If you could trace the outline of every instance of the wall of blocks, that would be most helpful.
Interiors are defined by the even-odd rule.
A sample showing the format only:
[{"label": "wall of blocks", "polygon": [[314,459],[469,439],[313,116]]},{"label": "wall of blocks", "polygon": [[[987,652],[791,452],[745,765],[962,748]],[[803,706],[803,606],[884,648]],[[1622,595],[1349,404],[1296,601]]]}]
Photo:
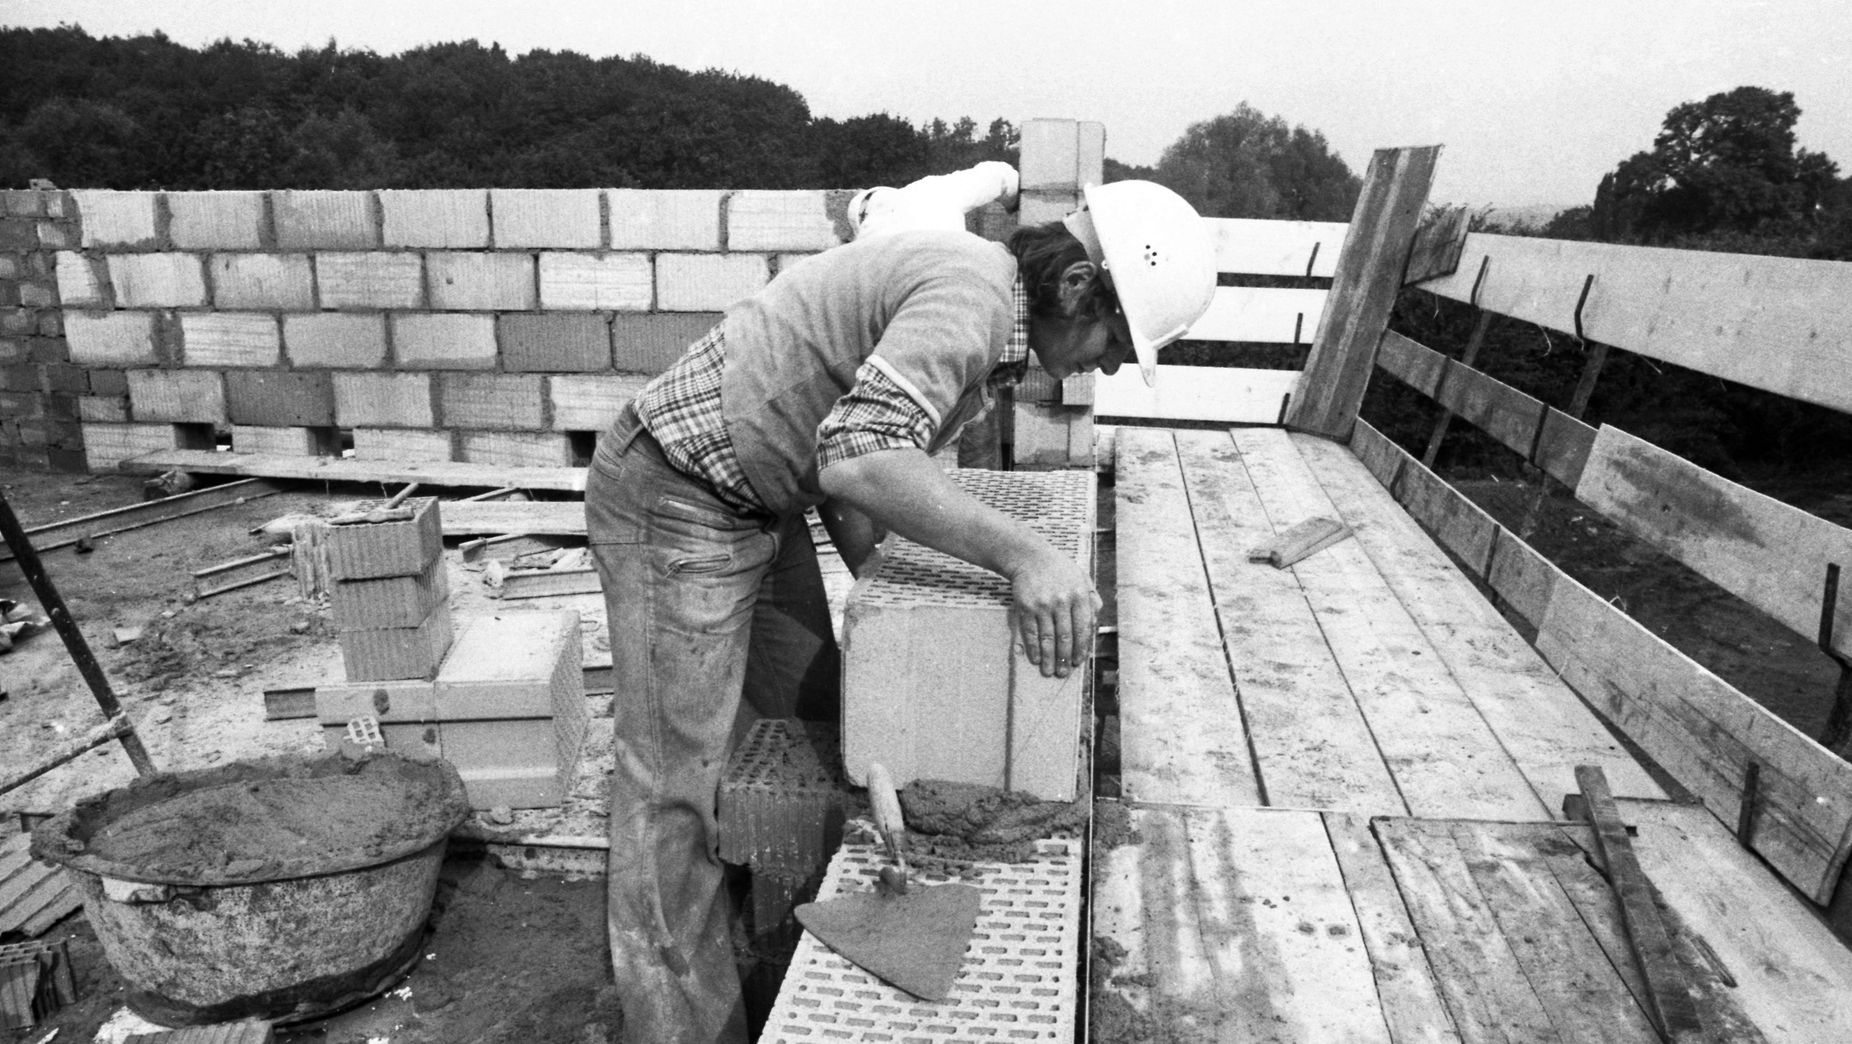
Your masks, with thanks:
[{"label": "wall of blocks", "polygon": [[[167,449],[217,447],[262,455],[313,456],[350,450],[356,459],[443,460],[530,466],[583,464],[596,435],[649,376],[661,371],[737,302],[796,260],[844,241],[849,190],[456,189],[452,190],[153,192],[35,189],[0,192],[0,462],[72,470],[108,470],[127,457]],[[1049,220],[1071,208],[1079,178],[1097,175],[1104,136],[1098,124],[1034,119],[1024,126],[1024,220]],[[979,233],[1001,239],[1016,226],[999,211],[972,221]]]}]

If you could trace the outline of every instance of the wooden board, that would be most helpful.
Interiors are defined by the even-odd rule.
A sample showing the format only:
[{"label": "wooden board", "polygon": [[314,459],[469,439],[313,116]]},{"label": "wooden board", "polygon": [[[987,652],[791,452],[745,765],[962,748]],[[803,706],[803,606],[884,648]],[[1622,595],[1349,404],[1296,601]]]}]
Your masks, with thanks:
[{"label": "wooden board", "polygon": [[1828,565],[1837,564],[1845,571],[1835,613],[1832,646],[1841,656],[1852,656],[1852,531],[1725,479],[1626,432],[1604,425],[1596,436],[1587,468],[1575,490],[1576,498],[1810,640],[1818,638]]},{"label": "wooden board", "polygon": [[513,534],[564,536],[582,536],[587,533],[584,501],[549,501],[511,502],[444,500],[440,506],[440,517],[445,535],[490,535]]},{"label": "wooden board", "polygon": [[[1508,623],[1349,451],[1335,444],[1309,435],[1292,438],[1324,490],[1355,531],[1355,538],[1428,639],[1437,655],[1528,780],[1546,810],[1558,812],[1563,794],[1578,791],[1574,767],[1585,763],[1602,766],[1616,792],[1635,797],[1664,798],[1663,791],[1578,697]],[[1431,474],[1410,458],[1406,474]],[[1435,477],[1433,493],[1451,489]]]},{"label": "wooden board", "polygon": [[1239,287],[1218,287],[1208,309],[1184,336],[1183,340],[1195,341],[1308,344],[1317,328],[1326,302],[1327,290],[1317,289]]},{"label": "wooden board", "polygon": [[119,470],[136,473],[158,473],[173,470],[205,474],[232,474],[318,481],[407,483],[417,482],[432,486],[461,487],[510,487],[583,492],[586,469],[574,467],[518,467],[450,462],[400,462],[312,457],[278,457],[208,450],[167,450],[139,455],[121,462]]},{"label": "wooden board", "polygon": [[1203,223],[1208,227],[1214,244],[1217,268],[1220,272],[1252,275],[1330,277],[1334,275],[1348,228],[1348,223],[1251,219],[1206,218]]},{"label": "wooden board", "polygon": [[1113,375],[1096,376],[1094,411],[1096,416],[1164,420],[1198,420],[1251,424],[1278,424],[1299,379],[1298,371],[1186,366],[1159,366],[1155,387],[1146,387],[1137,366],[1126,366]]},{"label": "wooden board", "polygon": [[1595,276],[1581,313],[1585,335],[1596,341],[1796,399],[1852,412],[1852,339],[1844,335],[1852,323],[1852,266],[1837,262],[1639,247],[1469,233],[1457,271],[1419,286],[1458,301],[1470,301],[1482,258],[1490,258],[1477,298],[1481,307],[1567,333],[1574,332],[1577,303],[1588,275]]},{"label": "wooden board", "polygon": [[1363,548],[1360,537],[1380,520],[1340,512],[1325,493],[1288,434],[1280,429],[1239,429],[1233,437],[1269,518],[1283,525],[1320,514],[1344,519],[1357,537],[1328,548],[1291,568],[1315,613],[1332,654],[1362,712],[1406,804],[1415,815],[1497,818],[1548,818],[1549,811],[1378,568]]},{"label": "wooden board", "polygon": [[1243,549],[1267,541],[1295,520],[1269,519],[1231,438],[1226,432],[1178,431],[1175,438],[1213,599],[1268,804],[1295,808],[1344,810],[1369,814],[1406,814],[1406,807],[1296,577],[1291,572],[1248,561]]},{"label": "wooden board", "polygon": [[[1369,952],[1360,942],[1361,927],[1318,813],[1277,810],[1134,808],[1129,813],[1138,836],[1130,843],[1095,851],[1093,909],[1096,955],[1104,950],[1118,959],[1095,969],[1093,1037],[1099,1040],[1390,1041]],[[1119,1012],[1123,1023],[1109,1028],[1101,1024],[1102,1008]]]},{"label": "wooden board", "polygon": [[1424,1042],[1459,1041],[1460,1035],[1440,995],[1434,973],[1384,856],[1365,818],[1331,812],[1324,816],[1327,833],[1344,878],[1377,979],[1378,993],[1393,1042]]},{"label": "wooden board", "polygon": [[1120,428],[1116,441],[1116,563],[1119,639],[1120,720],[1123,794],[1143,802],[1224,805],[1259,805],[1261,800],[1246,734],[1222,642],[1172,435],[1161,429]]}]

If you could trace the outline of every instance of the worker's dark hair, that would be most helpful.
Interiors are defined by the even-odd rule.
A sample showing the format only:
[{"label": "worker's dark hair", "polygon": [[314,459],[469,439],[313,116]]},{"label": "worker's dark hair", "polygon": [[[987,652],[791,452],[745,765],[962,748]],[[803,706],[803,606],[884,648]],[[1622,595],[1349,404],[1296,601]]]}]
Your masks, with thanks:
[{"label": "worker's dark hair", "polygon": [[[1029,296],[1031,314],[1044,317],[1061,317],[1059,290],[1062,273],[1073,263],[1090,260],[1084,246],[1059,220],[1018,229],[1005,244],[1017,260],[1020,273]],[[1088,303],[1096,310],[1116,306],[1103,279],[1096,285],[1096,297]]]}]

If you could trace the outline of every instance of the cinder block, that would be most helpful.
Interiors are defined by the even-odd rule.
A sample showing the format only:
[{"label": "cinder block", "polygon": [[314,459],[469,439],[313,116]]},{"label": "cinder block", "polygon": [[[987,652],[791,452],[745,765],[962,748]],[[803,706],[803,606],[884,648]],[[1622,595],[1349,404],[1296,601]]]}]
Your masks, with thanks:
[{"label": "cinder block", "polygon": [[352,430],[354,459],[405,462],[449,462],[452,458],[451,436],[448,432],[412,429],[364,428],[358,427]]},{"label": "cinder block", "polygon": [[652,266],[647,255],[635,253],[599,255],[553,252],[539,254],[540,307],[547,311],[647,310],[651,307],[653,290]]},{"label": "cinder block", "polygon": [[494,316],[485,314],[430,313],[426,314],[396,314],[391,317],[390,328],[397,365],[403,369],[491,369],[496,361]]},{"label": "cinder block", "polygon": [[601,374],[597,375],[557,375],[549,378],[549,392],[552,408],[552,428],[557,431],[602,431],[613,423],[624,406],[642,390],[648,379],[644,377],[620,374]]},{"label": "cinder block", "polygon": [[494,189],[489,192],[495,246],[500,249],[517,248],[596,249],[602,246],[600,191],[593,189]]},{"label": "cinder block", "polygon": [[213,255],[209,266],[212,274],[214,306],[221,309],[270,309],[310,311],[315,308],[312,269],[309,257],[304,254],[253,254],[226,253]]},{"label": "cinder block", "polygon": [[349,253],[317,253],[314,260],[322,307],[330,309],[353,308],[419,308],[424,306],[423,267],[420,254],[405,252],[383,252]]},{"label": "cinder block", "polygon": [[[332,375],[336,425],[352,428],[430,428],[435,425],[432,390],[432,375],[423,373],[356,373],[343,372]],[[447,445],[443,459],[449,460]]]},{"label": "cinder block", "polygon": [[724,193],[717,190],[659,190],[613,189],[607,191],[610,215],[611,245],[612,249],[671,250],[718,250],[722,247],[720,214]]},{"label": "cinder block", "polygon": [[532,255],[523,253],[435,252],[427,255],[431,308],[443,310],[530,310],[536,307],[537,297],[535,262]]},{"label": "cinder block", "polygon": [[835,225],[828,215],[824,193],[820,191],[749,190],[734,193],[727,200],[727,248],[736,251],[822,250],[840,244]]},{"label": "cinder block", "polygon": [[256,191],[207,191],[203,192],[168,192],[165,197],[171,217],[169,234],[174,246],[183,250],[254,250],[262,246],[265,222],[264,193]]},{"label": "cinder block", "polygon": [[128,308],[200,307],[208,303],[203,266],[199,255],[180,253],[151,253],[147,254],[111,254],[107,260],[110,281],[117,305]]},{"label": "cinder block", "polygon": [[[388,749],[412,758],[438,758],[442,756],[441,740],[436,723],[382,724],[378,727]],[[330,750],[339,750],[346,735],[346,724],[326,724],[322,725],[325,747]]]},{"label": "cinder block", "polygon": [[566,467],[575,464],[571,440],[566,434],[556,432],[504,431],[470,432],[459,432],[458,458],[463,462],[524,467]]},{"label": "cinder block", "polygon": [[298,457],[334,456],[337,452],[331,427],[275,427],[233,424],[231,428],[231,449],[235,452],[267,456]]},{"label": "cinder block", "polygon": [[483,248],[489,247],[488,192],[480,189],[454,189],[450,190],[383,190],[379,192],[383,240],[386,247]]},{"label": "cinder block", "polygon": [[128,398],[120,396],[108,396],[90,395],[78,397],[77,404],[78,418],[83,421],[102,423],[128,423],[130,419],[128,409]]},{"label": "cinder block", "polygon": [[611,320],[605,315],[594,312],[526,315],[504,315],[497,318],[497,332],[502,363],[506,370],[528,372],[571,372],[600,371],[610,369],[612,358]]},{"label": "cinder block", "polygon": [[664,311],[721,311],[756,292],[770,280],[768,260],[764,255],[739,254],[660,254],[656,260],[658,308]]},{"label": "cinder block", "polygon": [[452,642],[453,623],[447,604],[439,605],[419,626],[404,628],[382,628],[340,632],[337,639],[343,655],[344,675],[348,681],[371,681],[434,678]]},{"label": "cinder block", "polygon": [[271,194],[278,246],[284,249],[327,249],[346,250],[376,248],[382,243],[372,192],[364,191],[282,191]]},{"label": "cinder block", "polygon": [[106,424],[84,421],[81,425],[87,469],[93,472],[113,472],[121,461],[146,454],[179,448],[180,441],[174,425],[161,423]]},{"label": "cinder block", "polygon": [[664,371],[725,317],[720,312],[688,312],[614,316],[612,322],[615,367],[619,370],[653,375]]},{"label": "cinder block", "polygon": [[331,374],[325,371],[232,370],[226,374],[227,403],[232,422],[239,424],[315,427],[326,427],[335,425],[335,402]]},{"label": "cinder block", "polygon": [[180,320],[184,364],[194,367],[275,367],[281,362],[281,341],[277,318],[269,314],[228,313],[181,313]]},{"label": "cinder block", "polygon": [[385,314],[349,313],[309,313],[283,315],[283,341],[286,354],[292,366],[350,369],[373,369],[384,365],[387,353],[386,320]]},{"label": "cinder block", "polygon": [[109,293],[106,262],[103,258],[87,256],[73,251],[58,251],[54,253],[55,278],[60,304],[66,308],[109,307],[112,303]]},{"label": "cinder block", "polygon": [[[1077,665],[1066,678],[1044,677],[1015,646],[1009,584],[999,576],[894,536],[884,543],[878,567],[857,582],[849,595],[843,626],[843,756],[849,779],[862,783],[870,760],[886,765],[898,786],[925,777],[1023,790],[1046,800],[1071,801],[1077,792],[1087,664]],[[1028,526],[1084,568],[1091,567],[1095,477],[1090,471],[998,472],[972,469],[947,473],[973,496]]]},{"label": "cinder block", "polygon": [[403,503],[415,513],[408,521],[330,525],[324,541],[331,577],[337,581],[420,575],[442,553],[441,520],[437,499],[433,497],[413,497]]},{"label": "cinder block", "polygon": [[461,617],[458,623],[456,649],[436,678],[436,716],[444,722],[486,719],[563,718],[572,729],[582,729],[588,719],[584,698],[580,615],[576,610],[560,611],[516,611]]},{"label": "cinder block", "polygon": [[329,590],[332,619],[338,631],[408,627],[416,626],[449,597],[450,589],[448,569],[441,555],[432,560],[422,571],[414,575],[335,581]]},{"label": "cinder block", "polygon": [[86,248],[151,248],[159,245],[156,203],[157,193],[102,190],[72,190],[71,197],[76,206],[82,229],[82,245]]},{"label": "cinder block", "polygon": [[155,336],[156,313],[147,311],[94,312],[71,311],[65,313],[66,339],[71,362],[85,365],[120,366],[152,365],[158,361]]},{"label": "cinder block", "polygon": [[372,717],[383,725],[436,722],[435,682],[431,678],[366,682],[328,681],[317,685],[315,691],[315,709],[318,720],[325,725],[341,725],[358,717]]},{"label": "cinder block", "polygon": [[[464,785],[467,799],[473,810],[547,808],[562,805],[572,780],[555,769],[542,765],[519,768],[471,765],[467,768],[454,762]],[[504,759],[511,757],[510,743],[538,748],[543,741],[541,724],[506,722],[489,729],[486,723],[474,723],[460,730],[465,734],[453,740],[465,761],[471,761],[477,752],[486,751],[493,757]],[[440,726],[440,731],[455,732],[455,727]]]},{"label": "cinder block", "polygon": [[824,866],[841,841],[843,823],[861,804],[841,772],[841,737],[835,725],[768,718],[757,722],[731,755],[720,789],[718,809],[720,859],[729,863],[751,866],[755,870],[807,876]]},{"label": "cinder block", "polygon": [[522,430],[532,431],[544,428],[544,396],[541,376],[525,374],[438,374],[437,378],[440,408],[439,419],[444,426],[456,429]]},{"label": "cinder block", "polygon": [[130,370],[127,375],[132,413],[138,422],[192,423],[225,423],[229,418],[223,378],[219,372],[200,370]]}]

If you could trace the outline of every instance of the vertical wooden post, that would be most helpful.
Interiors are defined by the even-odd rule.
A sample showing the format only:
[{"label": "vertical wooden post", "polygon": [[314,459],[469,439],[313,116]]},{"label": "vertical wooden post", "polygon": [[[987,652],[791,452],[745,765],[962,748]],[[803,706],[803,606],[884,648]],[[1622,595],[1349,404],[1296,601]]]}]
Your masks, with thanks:
[{"label": "vertical wooden post", "polygon": [[1426,204],[1440,146],[1377,150],[1371,161],[1338,262],[1336,274],[1298,390],[1284,420],[1288,427],[1344,440],[1349,437],[1371,375],[1376,349],[1401,286],[1414,236]]}]

